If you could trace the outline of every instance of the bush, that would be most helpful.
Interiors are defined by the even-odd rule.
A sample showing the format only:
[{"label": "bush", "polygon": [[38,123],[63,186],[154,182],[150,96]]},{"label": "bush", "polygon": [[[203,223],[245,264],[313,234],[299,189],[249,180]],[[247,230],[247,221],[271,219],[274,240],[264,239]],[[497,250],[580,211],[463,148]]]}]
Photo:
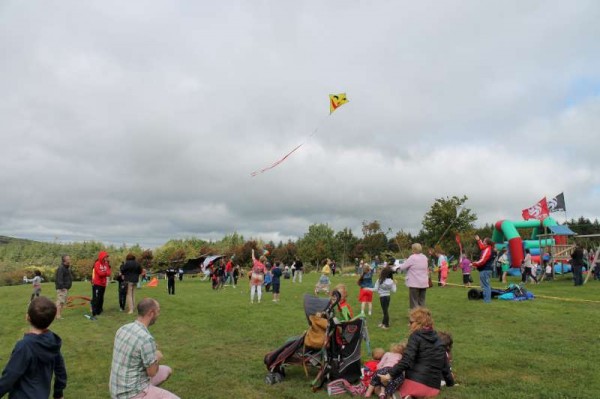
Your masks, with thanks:
[{"label": "bush", "polygon": [[16,271],[11,271],[0,273],[0,286],[6,286],[23,284],[23,276],[25,275],[23,271],[19,270],[14,270]]},{"label": "bush", "polygon": [[87,280],[91,280],[93,267],[95,261],[91,259],[80,259],[72,262],[71,269],[73,275],[73,279],[78,281]]}]

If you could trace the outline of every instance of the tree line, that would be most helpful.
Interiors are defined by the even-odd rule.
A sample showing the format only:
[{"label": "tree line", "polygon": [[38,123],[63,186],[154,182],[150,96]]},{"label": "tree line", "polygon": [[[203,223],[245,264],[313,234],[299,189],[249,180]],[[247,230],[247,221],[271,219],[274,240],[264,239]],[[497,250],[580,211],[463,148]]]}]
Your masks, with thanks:
[{"label": "tree line", "polygon": [[[429,210],[423,217],[421,231],[414,235],[401,229],[395,232],[390,229],[385,230],[379,220],[363,221],[360,236],[347,227],[335,232],[326,222],[310,225],[307,232],[297,240],[284,242],[263,241],[255,238],[248,239],[237,233],[228,234],[218,241],[208,241],[193,237],[182,239],[172,239],[156,249],[145,249],[138,245],[105,245],[99,242],[50,243],[18,239],[0,236],[0,286],[21,283],[24,275],[30,278],[36,269],[41,270],[46,280],[53,280],[53,272],[60,263],[61,255],[68,254],[72,259],[72,270],[76,279],[90,278],[93,264],[99,251],[107,251],[111,256],[112,266],[116,271],[128,253],[133,253],[146,269],[153,271],[163,270],[171,263],[182,264],[189,259],[218,254],[233,256],[235,263],[245,266],[251,265],[251,251],[268,251],[270,260],[291,264],[297,256],[308,266],[317,267],[327,258],[334,259],[342,266],[354,264],[357,259],[370,261],[376,257],[381,261],[409,257],[411,243],[418,242],[425,247],[439,246],[452,259],[458,259],[460,240],[464,252],[473,257],[479,253],[473,238],[476,234],[483,237],[492,235],[493,223],[476,228],[477,215],[464,205],[469,198],[453,196],[435,199]],[[569,221],[568,226],[579,234],[600,234],[600,224],[596,218],[593,222],[582,217]],[[522,231],[524,237],[530,232]]]}]

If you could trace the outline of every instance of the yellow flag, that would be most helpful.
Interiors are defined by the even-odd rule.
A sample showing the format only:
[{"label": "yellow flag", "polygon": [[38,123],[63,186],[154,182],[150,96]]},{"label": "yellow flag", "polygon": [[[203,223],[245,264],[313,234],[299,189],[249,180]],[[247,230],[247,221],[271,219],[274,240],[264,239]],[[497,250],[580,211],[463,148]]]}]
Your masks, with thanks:
[{"label": "yellow flag", "polygon": [[329,95],[330,99],[330,114],[331,114],[339,107],[348,102],[348,100],[346,96],[346,93],[340,93],[338,94],[331,94]]}]

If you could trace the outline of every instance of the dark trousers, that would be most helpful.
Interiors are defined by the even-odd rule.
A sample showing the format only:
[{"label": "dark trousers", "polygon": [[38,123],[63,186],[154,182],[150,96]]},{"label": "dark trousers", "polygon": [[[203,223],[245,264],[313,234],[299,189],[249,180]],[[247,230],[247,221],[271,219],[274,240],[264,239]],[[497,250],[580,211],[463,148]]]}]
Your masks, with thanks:
[{"label": "dark trousers", "polygon": [[409,287],[409,303],[410,309],[412,309],[416,307],[425,307],[426,289],[427,288],[419,288]]},{"label": "dark trousers", "polygon": [[391,296],[388,295],[384,296],[380,296],[380,302],[383,314],[383,318],[382,323],[385,327],[389,327],[389,313],[388,311],[390,303],[390,297]]},{"label": "dark trousers", "polygon": [[127,288],[127,282],[124,283],[119,283],[119,288],[118,292],[119,296],[119,305],[121,310],[125,309],[127,293],[128,286]]},{"label": "dark trousers", "polygon": [[93,285],[91,305],[92,309],[92,315],[95,316],[100,315],[103,311],[104,295],[106,287],[103,286]]},{"label": "dark trousers", "polygon": [[583,285],[583,277],[582,272],[583,266],[574,264],[572,267],[574,283],[575,286],[578,286]]},{"label": "dark trousers", "polygon": [[522,282],[524,283],[528,282],[527,281],[528,276],[532,276],[531,277],[537,284],[537,279],[535,275],[533,275],[531,267],[526,267],[525,266],[524,271],[522,274]]},{"label": "dark trousers", "polygon": [[169,278],[168,281],[168,294],[171,295],[175,295],[175,279],[173,278]]}]

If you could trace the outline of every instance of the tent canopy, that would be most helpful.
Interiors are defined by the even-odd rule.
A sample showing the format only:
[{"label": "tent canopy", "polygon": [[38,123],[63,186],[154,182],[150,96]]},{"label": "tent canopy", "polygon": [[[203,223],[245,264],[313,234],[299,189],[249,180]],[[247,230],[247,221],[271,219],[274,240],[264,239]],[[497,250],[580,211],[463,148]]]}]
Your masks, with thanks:
[{"label": "tent canopy", "polygon": [[205,268],[212,263],[214,263],[218,260],[225,257],[224,255],[216,255],[212,256],[207,256],[204,260],[202,264],[202,268],[204,269]]},{"label": "tent canopy", "polygon": [[571,230],[568,226],[564,225],[557,225],[555,226],[548,226],[548,227],[552,233],[556,235],[567,236],[572,236],[577,234]]}]

